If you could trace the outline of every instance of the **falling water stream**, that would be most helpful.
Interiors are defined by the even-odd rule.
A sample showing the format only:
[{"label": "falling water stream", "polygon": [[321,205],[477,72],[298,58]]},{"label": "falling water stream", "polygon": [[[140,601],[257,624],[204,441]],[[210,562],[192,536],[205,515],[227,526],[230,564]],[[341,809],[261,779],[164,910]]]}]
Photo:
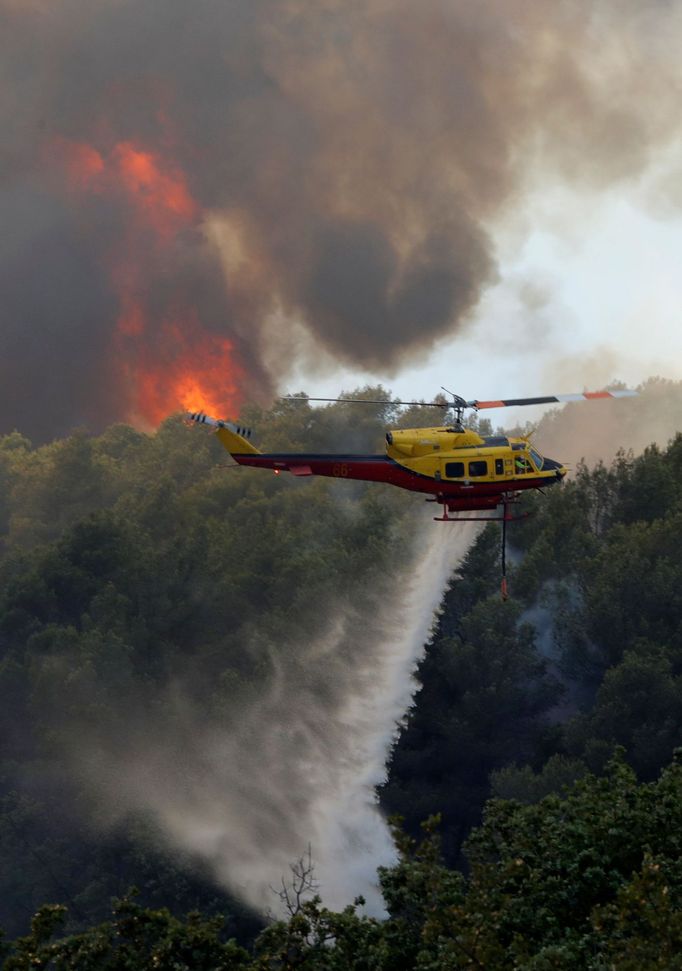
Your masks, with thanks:
[{"label": "falling water stream", "polygon": [[187,702],[179,689],[165,704],[165,718],[136,725],[114,752],[82,751],[80,768],[104,797],[113,815],[144,811],[153,814],[169,842],[207,863],[218,881],[259,910],[276,912],[279,902],[273,890],[310,845],[320,892],[327,906],[340,908],[362,893],[370,913],[382,913],[383,904],[377,884],[377,866],[390,864],[396,857],[389,830],[377,804],[376,786],[385,779],[387,754],[415,690],[414,670],[428,639],[449,578],[475,536],[476,526],[452,524],[438,527],[429,519],[421,532],[423,545],[391,590],[377,594],[370,609],[343,602],[329,619],[325,636],[297,643],[296,654],[282,650],[257,700],[242,708],[228,726]]}]

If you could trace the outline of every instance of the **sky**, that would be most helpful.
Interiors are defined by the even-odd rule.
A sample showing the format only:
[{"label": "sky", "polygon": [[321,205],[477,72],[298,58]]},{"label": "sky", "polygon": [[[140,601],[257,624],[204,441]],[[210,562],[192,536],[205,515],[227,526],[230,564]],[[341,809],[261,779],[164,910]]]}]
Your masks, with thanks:
[{"label": "sky", "polygon": [[[540,191],[496,233],[495,241],[500,267],[500,281],[486,291],[462,333],[442,342],[425,358],[394,373],[380,368],[372,371],[332,368],[324,375],[314,367],[302,367],[282,387],[325,397],[368,384],[382,384],[399,398],[429,400],[444,386],[470,400],[507,398],[599,389],[616,380],[634,388],[652,375],[678,380],[682,378],[682,210],[658,203],[656,186],[677,163],[682,194],[682,146],[676,145],[663,164],[629,185],[610,192],[581,194],[557,187]],[[549,406],[511,410],[494,416],[503,424],[537,420]]]}]

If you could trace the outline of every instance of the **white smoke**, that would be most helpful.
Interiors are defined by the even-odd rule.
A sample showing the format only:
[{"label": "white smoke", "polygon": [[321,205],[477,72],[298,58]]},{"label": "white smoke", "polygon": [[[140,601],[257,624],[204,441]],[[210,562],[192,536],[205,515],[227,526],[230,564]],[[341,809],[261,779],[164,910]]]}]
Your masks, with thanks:
[{"label": "white smoke", "polygon": [[413,671],[428,638],[449,577],[475,536],[476,525],[436,525],[430,520],[422,526],[423,552],[409,557],[401,579],[384,584],[369,610],[344,602],[329,623],[326,635],[306,644],[303,634],[295,652],[279,651],[275,676],[268,679],[257,701],[220,716],[198,711],[183,698],[181,686],[164,704],[165,715],[146,717],[133,727],[123,728],[114,749],[103,750],[101,740],[84,755],[80,744],[80,770],[114,820],[136,811],[152,812],[169,842],[207,862],[219,882],[261,911],[277,910],[279,902],[273,890],[310,845],[321,894],[326,905],[339,909],[362,893],[369,911],[378,915],[384,909],[375,874],[378,866],[391,864],[396,856],[388,828],[377,804],[375,788],[385,777],[386,756],[415,690]]}]

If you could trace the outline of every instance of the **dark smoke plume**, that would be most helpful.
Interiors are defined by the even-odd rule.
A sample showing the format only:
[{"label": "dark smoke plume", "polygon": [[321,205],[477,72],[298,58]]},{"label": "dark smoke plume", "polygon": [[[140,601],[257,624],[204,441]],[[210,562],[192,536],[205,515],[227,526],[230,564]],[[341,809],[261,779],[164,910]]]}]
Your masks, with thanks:
[{"label": "dark smoke plume", "polygon": [[167,412],[189,404],[235,410],[245,396],[267,395],[274,383],[264,364],[277,357],[280,376],[297,357],[293,323],[304,325],[312,340],[345,363],[391,369],[462,325],[496,272],[490,233],[537,178],[572,179],[600,188],[640,172],[678,127],[680,7],[664,0],[571,0],[549,3],[526,0],[319,0],[200,0],[192,5],[180,0],[0,0],[0,214],[3,230],[0,245],[0,431],[17,426],[40,439],[80,424],[95,428],[118,417],[152,423]]}]

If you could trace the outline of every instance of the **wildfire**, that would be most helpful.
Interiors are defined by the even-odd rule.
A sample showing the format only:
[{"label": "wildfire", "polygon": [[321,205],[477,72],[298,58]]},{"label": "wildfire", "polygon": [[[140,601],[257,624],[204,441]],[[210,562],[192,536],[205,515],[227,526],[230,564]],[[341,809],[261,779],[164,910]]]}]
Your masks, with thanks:
[{"label": "wildfire", "polygon": [[122,184],[131,198],[135,200],[139,215],[153,227],[160,238],[168,240],[176,233],[194,222],[199,213],[198,207],[191,196],[182,173],[170,167],[164,169],[159,159],[151,153],[136,149],[130,142],[118,144],[112,154],[114,165]]},{"label": "wildfire", "polygon": [[[142,425],[156,425],[170,413],[180,410],[203,411],[223,417],[232,417],[239,411],[245,374],[232,341],[203,326],[188,286],[169,276],[156,281],[153,301],[146,257],[152,254],[154,268],[174,265],[171,260],[180,233],[198,227],[202,210],[191,194],[185,176],[176,165],[129,141],[120,142],[105,154],[88,145],[60,139],[51,145],[50,161],[59,160],[71,193],[117,196],[127,217],[123,234],[113,245],[107,257],[107,270],[119,303],[116,330],[111,336],[111,359],[119,374],[122,393],[127,399],[128,418]],[[152,308],[153,304],[173,307],[172,313]],[[164,299],[158,301],[160,285]]]},{"label": "wildfire", "polygon": [[157,424],[174,411],[202,411],[217,417],[227,417],[237,414],[241,403],[241,387],[245,378],[244,370],[235,362],[233,345],[228,339],[206,334],[194,315],[190,315],[181,323],[165,323],[159,338],[165,352],[154,358],[153,349],[146,348],[144,360],[134,360],[130,366],[130,379],[134,385],[134,412],[148,422]]},{"label": "wildfire", "polygon": [[105,166],[103,158],[95,149],[88,145],[80,143],[70,142],[64,139],[55,139],[50,148],[50,153],[46,152],[47,158],[56,157],[60,162],[72,190],[79,190],[91,188],[99,176],[103,173]]}]

